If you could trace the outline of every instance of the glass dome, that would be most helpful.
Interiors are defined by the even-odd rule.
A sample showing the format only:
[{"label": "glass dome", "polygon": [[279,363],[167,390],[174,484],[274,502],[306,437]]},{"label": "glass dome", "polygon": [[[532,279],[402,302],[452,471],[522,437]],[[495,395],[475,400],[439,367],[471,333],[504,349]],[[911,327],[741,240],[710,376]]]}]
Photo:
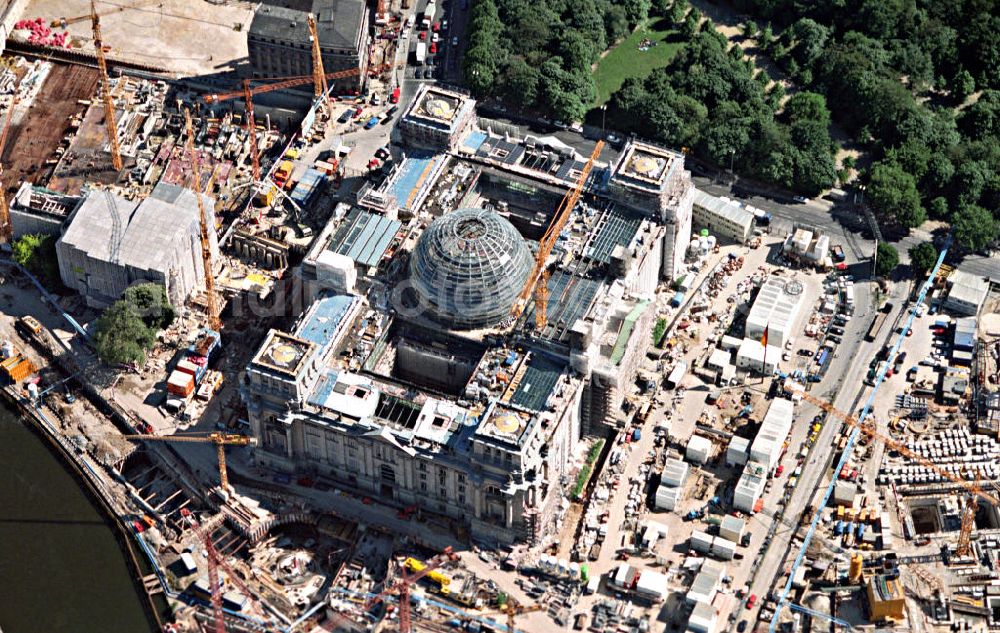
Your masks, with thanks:
[{"label": "glass dome", "polygon": [[410,261],[410,280],[422,303],[429,311],[432,318],[454,329],[472,329],[496,325],[508,315],[533,266],[533,255],[525,242],[510,222],[493,212],[483,209],[468,208],[457,210],[434,220],[420,237]]}]

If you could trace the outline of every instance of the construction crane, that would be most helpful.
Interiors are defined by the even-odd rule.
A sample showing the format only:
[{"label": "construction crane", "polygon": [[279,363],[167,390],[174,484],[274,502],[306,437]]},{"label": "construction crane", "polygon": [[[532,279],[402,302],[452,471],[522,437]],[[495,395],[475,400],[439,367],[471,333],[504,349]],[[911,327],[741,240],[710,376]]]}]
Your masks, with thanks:
[{"label": "construction crane", "polygon": [[131,441],[153,441],[199,443],[210,443],[216,446],[217,455],[220,477],[220,486],[227,491],[229,487],[228,475],[225,458],[225,446],[254,446],[258,443],[255,438],[237,434],[227,434],[214,432],[206,435],[177,435],[163,436],[151,434],[138,434],[126,435],[125,438]]},{"label": "construction crane", "polygon": [[324,71],[316,20],[310,12],[307,19],[310,35],[310,39],[312,51],[312,62],[314,90],[314,97],[318,99],[327,93],[328,86]]},{"label": "construction crane", "polygon": [[545,607],[538,604],[527,606],[520,605],[517,601],[508,596],[508,601],[500,610],[477,613],[475,617],[498,615],[506,616],[507,628],[507,633],[518,633],[515,624],[515,618],[524,614],[543,610]]},{"label": "construction crane", "polygon": [[604,140],[599,140],[573,186],[565,195],[553,219],[539,244],[539,248],[533,269],[515,302],[510,316],[514,321],[521,316],[534,289],[536,329],[540,331],[547,325],[547,301],[549,294],[547,284],[548,277],[546,269],[546,262],[554,247],[556,240],[563,229],[580,197],[595,162],[604,147]]},{"label": "construction crane", "polygon": [[458,558],[450,546],[445,548],[441,554],[427,561],[426,567],[417,572],[408,575],[404,566],[400,566],[400,579],[391,587],[368,600],[367,608],[369,609],[377,603],[382,602],[389,596],[398,596],[399,610],[399,633],[411,633],[410,590],[412,585],[416,584],[419,580],[443,565]]},{"label": "construction crane", "polygon": [[[288,78],[257,86],[251,89],[251,96],[274,91],[306,85],[316,80],[313,74]],[[244,90],[235,91],[205,95],[203,98],[206,103],[212,104],[227,100],[246,96]],[[360,67],[324,74],[324,80],[329,81],[355,76],[361,73]]]},{"label": "construction crane", "polygon": [[246,79],[243,83],[245,104],[246,108],[247,128],[249,134],[253,181],[256,183],[261,181],[259,151],[256,134],[256,127],[251,90],[250,85],[250,80]]},{"label": "construction crane", "polygon": [[210,598],[213,614],[213,633],[225,633],[226,628],[223,607],[223,593],[218,571],[220,567],[227,573],[227,577],[243,594],[247,599],[255,602],[254,594],[243,582],[239,575],[235,573],[216,549],[212,536],[212,530],[208,529],[200,524],[193,515],[187,515],[193,530],[204,544],[206,552]]},{"label": "construction crane", "polygon": [[[0,183],[0,240],[10,244],[13,240],[13,229],[10,217],[8,203],[4,186]],[[17,95],[15,92],[4,119],[2,131],[0,131],[0,157],[2,157],[6,144],[14,110],[18,102]],[[2,162],[0,165],[0,176],[2,176],[3,170]]]},{"label": "construction crane", "polygon": [[[185,126],[187,135],[186,146],[192,161],[194,180],[193,189],[196,195],[200,218],[201,245],[206,291],[206,300],[208,315],[208,324],[210,328],[217,331],[221,330],[220,308],[215,290],[214,270],[209,233],[208,219],[201,190],[201,173],[200,158],[194,146],[194,139],[193,126],[189,109],[185,109]],[[210,230],[215,230],[214,223]]]},{"label": "construction crane", "polygon": [[[986,500],[1000,508],[1000,498],[985,491],[980,482],[978,470],[974,472],[975,479],[971,482],[942,468],[933,462],[914,452],[906,444],[878,432],[873,424],[864,422],[854,416],[839,410],[830,403],[814,396],[801,389],[796,389],[797,394],[807,401],[856,428],[871,439],[881,441],[886,447],[899,453],[909,460],[933,471],[942,477],[960,486],[970,494],[971,500],[966,506],[966,511],[963,515],[962,528],[959,538],[959,548],[965,543],[966,550],[964,555],[968,553],[969,540],[971,531],[974,527],[974,518],[979,498]],[[991,484],[994,489],[998,489],[995,484]]]},{"label": "construction crane", "polygon": [[112,158],[112,165],[117,172],[123,168],[120,146],[118,141],[115,109],[111,92],[103,41],[101,33],[99,17],[94,1],[91,0],[91,11],[90,15],[92,23],[93,37],[100,75],[101,89],[105,112],[105,125]]}]

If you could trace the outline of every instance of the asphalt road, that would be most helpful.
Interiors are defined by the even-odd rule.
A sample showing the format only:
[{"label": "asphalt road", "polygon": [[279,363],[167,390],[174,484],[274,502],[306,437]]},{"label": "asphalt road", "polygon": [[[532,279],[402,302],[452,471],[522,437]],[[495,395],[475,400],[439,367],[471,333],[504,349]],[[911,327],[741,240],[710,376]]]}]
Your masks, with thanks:
[{"label": "asphalt road", "polygon": [[[855,285],[859,293],[859,306],[868,306],[863,312],[860,308],[851,322],[851,334],[838,349],[837,357],[827,374],[829,382],[841,379],[839,383],[829,385],[824,380],[813,393],[821,398],[828,397],[826,393],[831,387],[837,391],[831,402],[838,410],[852,413],[855,405],[866,388],[864,381],[868,368],[868,362],[855,359],[872,359],[894,330],[890,329],[874,342],[863,341],[873,314],[873,307],[870,295],[862,302],[860,289],[869,290],[867,286]],[[826,448],[834,445],[844,426],[843,421],[831,416],[823,426],[813,450],[803,465],[798,483],[784,509],[784,517],[791,525],[798,525],[808,505],[818,503],[819,485],[828,482],[826,477],[831,466],[833,453]],[[782,576],[795,560],[800,547],[792,547],[792,541],[798,529],[782,525],[775,533],[762,558],[751,591],[763,597],[771,590],[779,591],[783,584]],[[888,322],[894,322],[904,305],[909,288],[907,284],[896,284],[889,297],[896,307]],[[800,402],[798,419],[809,419],[819,411],[818,407]]]}]

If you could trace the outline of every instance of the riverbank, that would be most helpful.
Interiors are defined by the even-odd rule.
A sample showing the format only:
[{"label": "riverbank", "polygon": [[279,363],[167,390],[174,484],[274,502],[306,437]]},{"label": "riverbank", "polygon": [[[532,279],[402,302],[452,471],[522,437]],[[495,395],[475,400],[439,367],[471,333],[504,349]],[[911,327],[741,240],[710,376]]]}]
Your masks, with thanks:
[{"label": "riverbank", "polygon": [[[80,596],[95,592],[94,599],[67,608],[50,600],[56,596],[39,596],[45,604],[44,611],[53,618],[52,631],[64,630],[78,632],[120,630],[106,622],[90,619],[100,613],[119,613],[119,618],[128,622],[127,632],[163,630],[162,613],[170,609],[163,597],[148,592],[142,579],[152,571],[149,562],[139,554],[130,530],[104,495],[88,465],[82,463],[42,414],[22,404],[10,389],[3,388],[0,414],[11,418],[7,426],[20,424],[26,434],[42,441],[37,448],[47,450],[54,462],[49,470],[60,470],[58,474],[29,471],[33,474],[26,477],[25,468],[38,467],[36,463],[21,465],[15,477],[24,477],[22,483],[30,501],[22,501],[33,512],[58,503],[49,487],[53,478],[69,476],[94,515],[93,519],[81,519],[52,510],[58,517],[18,517],[11,514],[16,509],[5,503],[4,525],[36,525],[18,540],[25,551],[37,551],[39,555],[60,552],[58,572],[53,580],[64,578],[72,585],[66,590]],[[91,551],[71,537],[72,528],[95,527],[110,528],[121,560],[109,560],[112,553],[105,548],[99,552]],[[111,608],[109,600],[116,594],[115,601],[128,600],[125,592],[129,587],[132,591],[140,617],[129,613],[124,604],[120,609]],[[63,493],[70,515],[87,514],[80,504],[74,504],[68,493]],[[65,526],[66,535],[44,532],[42,526]],[[15,578],[20,569],[0,569],[5,578]],[[42,537],[44,533],[43,543],[32,543],[30,539]],[[35,621],[30,628],[20,630],[39,630]],[[4,622],[13,633],[19,630]],[[34,561],[24,560],[23,565],[32,565]],[[93,608],[93,613],[87,613],[88,606]],[[67,628],[58,628],[62,622]],[[129,576],[126,583],[123,574]]]}]

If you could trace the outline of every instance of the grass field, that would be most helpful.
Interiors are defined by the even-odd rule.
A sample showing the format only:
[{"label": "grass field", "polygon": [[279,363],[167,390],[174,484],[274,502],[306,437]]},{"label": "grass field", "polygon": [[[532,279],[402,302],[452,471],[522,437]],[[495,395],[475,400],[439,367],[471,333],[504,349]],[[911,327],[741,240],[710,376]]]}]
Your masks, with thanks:
[{"label": "grass field", "polygon": [[[682,44],[671,36],[676,33],[671,27],[668,20],[661,18],[652,18],[639,27],[628,37],[617,45],[604,57],[600,60],[594,73],[597,96],[596,107],[604,104],[614,92],[618,90],[626,79],[634,77],[646,77],[655,69],[666,66]],[[639,51],[639,43],[644,39],[650,39],[655,45],[644,51]]]}]

